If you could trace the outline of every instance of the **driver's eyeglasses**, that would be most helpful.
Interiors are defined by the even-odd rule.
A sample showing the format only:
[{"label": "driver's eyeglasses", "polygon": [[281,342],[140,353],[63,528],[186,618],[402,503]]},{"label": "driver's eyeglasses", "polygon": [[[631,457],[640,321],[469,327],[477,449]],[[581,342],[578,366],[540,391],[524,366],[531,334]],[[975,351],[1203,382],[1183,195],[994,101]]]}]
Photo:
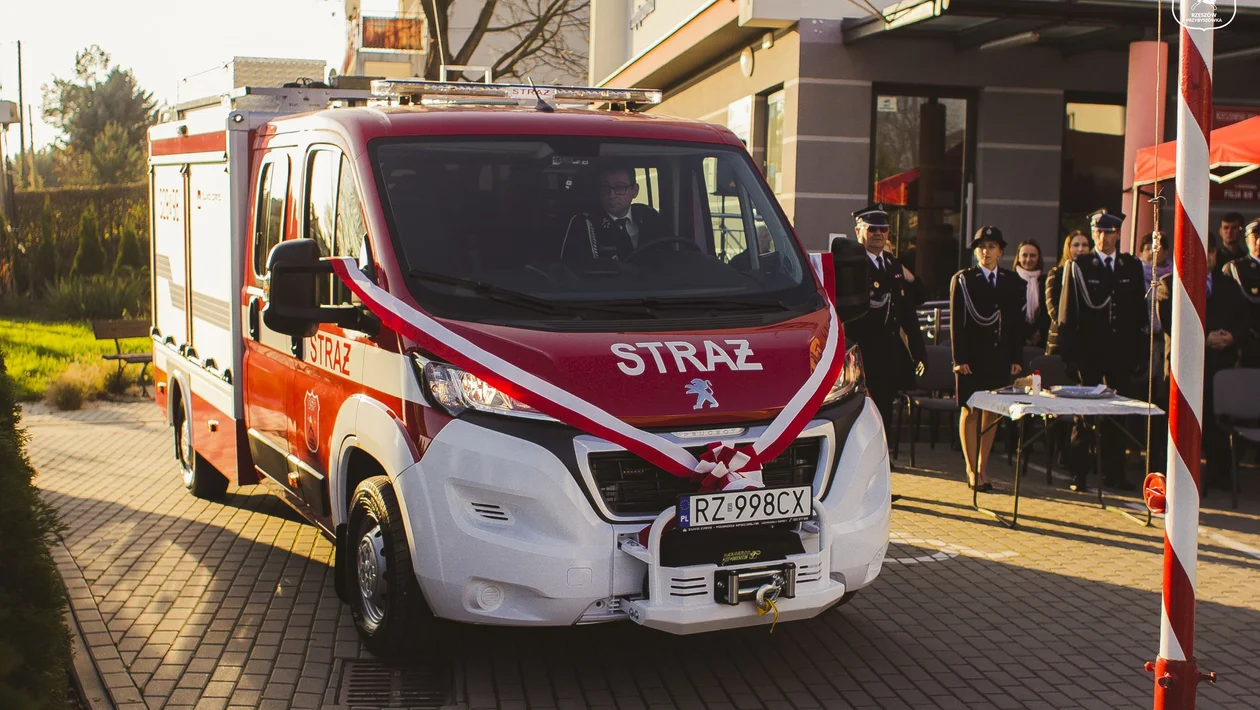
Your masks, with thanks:
[{"label": "driver's eyeglasses", "polygon": [[889,233],[889,226],[869,226],[869,224],[866,228],[868,232],[881,233]]},{"label": "driver's eyeglasses", "polygon": [[618,196],[624,196],[635,185],[631,184],[617,184],[601,183],[599,186],[601,192],[611,192]]}]

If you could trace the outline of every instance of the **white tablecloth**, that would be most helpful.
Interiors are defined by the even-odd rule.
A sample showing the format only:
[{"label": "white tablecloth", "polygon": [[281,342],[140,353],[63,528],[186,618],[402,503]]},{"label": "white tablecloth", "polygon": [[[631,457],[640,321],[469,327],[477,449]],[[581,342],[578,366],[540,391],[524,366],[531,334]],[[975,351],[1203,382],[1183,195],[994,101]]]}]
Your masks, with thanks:
[{"label": "white tablecloth", "polygon": [[1160,408],[1144,401],[1117,396],[1107,399],[1089,399],[1054,397],[1043,394],[1035,396],[1024,394],[998,394],[982,391],[974,393],[966,404],[972,408],[996,413],[1014,420],[1026,416],[1118,416],[1123,415],[1156,416],[1165,414]]}]

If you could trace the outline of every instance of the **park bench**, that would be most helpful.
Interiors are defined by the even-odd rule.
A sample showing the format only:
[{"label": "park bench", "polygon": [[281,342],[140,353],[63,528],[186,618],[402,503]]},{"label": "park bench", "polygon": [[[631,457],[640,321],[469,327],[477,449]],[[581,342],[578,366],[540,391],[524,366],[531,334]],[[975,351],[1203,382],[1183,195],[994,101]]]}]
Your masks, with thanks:
[{"label": "park bench", "polygon": [[150,333],[150,325],[148,321],[134,320],[105,320],[91,322],[95,340],[113,340],[116,348],[116,354],[102,354],[103,360],[118,361],[118,370],[114,377],[116,383],[120,380],[127,364],[142,364],[139,380],[143,396],[148,396],[145,380],[145,373],[148,366],[152,361],[152,353],[122,353],[120,339],[147,337]]}]

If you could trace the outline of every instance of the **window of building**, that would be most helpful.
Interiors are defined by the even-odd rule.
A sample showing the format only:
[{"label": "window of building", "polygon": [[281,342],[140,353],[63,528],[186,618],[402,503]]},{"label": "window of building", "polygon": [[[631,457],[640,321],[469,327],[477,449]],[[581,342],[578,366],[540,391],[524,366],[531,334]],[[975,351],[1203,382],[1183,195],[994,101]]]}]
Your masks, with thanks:
[{"label": "window of building", "polygon": [[278,159],[264,164],[259,184],[254,247],[254,273],[261,277],[267,273],[267,260],[272,248],[284,239],[285,208],[287,203],[289,170],[287,157],[282,155]]},{"label": "window of building", "polygon": [[1060,234],[1064,235],[1076,229],[1087,229],[1087,215],[1101,208],[1123,212],[1122,195],[1124,152],[1125,107],[1121,97],[1110,100],[1104,97],[1069,97],[1065,107],[1060,200]]},{"label": "window of building", "polygon": [[890,216],[889,249],[917,274],[929,298],[947,298],[949,277],[964,263],[962,234],[966,231],[966,189],[971,171],[972,141],[970,97],[934,90],[920,91],[875,91],[874,146],[872,166],[872,194],[875,201],[883,203]]},{"label": "window of building", "polygon": [[777,196],[782,193],[784,164],[783,159],[784,118],[785,114],[785,91],[779,90],[769,95],[766,100],[765,139],[764,143],[765,153],[763,172],[768,184]]}]

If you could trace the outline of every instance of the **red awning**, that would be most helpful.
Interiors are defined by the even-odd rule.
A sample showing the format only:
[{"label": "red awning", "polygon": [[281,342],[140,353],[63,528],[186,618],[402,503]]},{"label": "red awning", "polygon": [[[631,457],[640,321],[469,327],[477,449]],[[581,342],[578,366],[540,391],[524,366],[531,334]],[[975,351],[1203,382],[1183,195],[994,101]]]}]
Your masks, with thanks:
[{"label": "red awning", "polygon": [[917,167],[877,181],[875,185],[875,202],[901,206],[910,204],[909,188],[912,183],[920,177],[920,171]]},{"label": "red awning", "polygon": [[[1235,168],[1222,174],[1214,173],[1213,182],[1225,182],[1250,172],[1260,167],[1260,115],[1253,118],[1214,130],[1210,133],[1210,167],[1214,172],[1219,168]],[[1134,186],[1175,179],[1176,141],[1171,141],[1159,145],[1141,149],[1138,153],[1135,166]],[[1158,161],[1158,173],[1156,167]]]}]

